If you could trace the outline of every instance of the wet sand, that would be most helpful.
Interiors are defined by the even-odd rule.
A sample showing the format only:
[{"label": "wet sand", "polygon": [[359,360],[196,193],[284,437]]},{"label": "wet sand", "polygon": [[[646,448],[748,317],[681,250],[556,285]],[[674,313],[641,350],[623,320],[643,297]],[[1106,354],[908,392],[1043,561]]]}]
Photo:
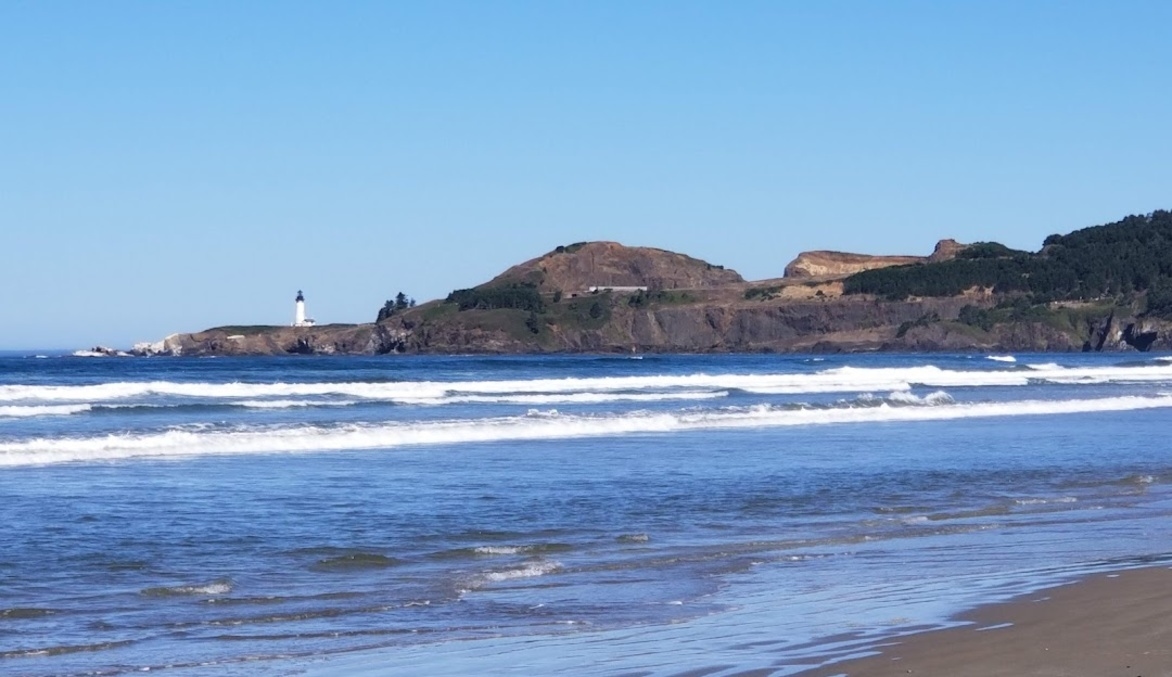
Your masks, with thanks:
[{"label": "wet sand", "polygon": [[1172,569],[1160,567],[1096,575],[1072,584],[1044,590],[1010,602],[987,606],[960,617],[970,625],[918,634],[892,641],[876,655],[800,673],[800,677],[827,677],[838,674],[853,677],[889,677],[913,675],[960,677],[1022,676],[1069,677],[1172,677]]}]

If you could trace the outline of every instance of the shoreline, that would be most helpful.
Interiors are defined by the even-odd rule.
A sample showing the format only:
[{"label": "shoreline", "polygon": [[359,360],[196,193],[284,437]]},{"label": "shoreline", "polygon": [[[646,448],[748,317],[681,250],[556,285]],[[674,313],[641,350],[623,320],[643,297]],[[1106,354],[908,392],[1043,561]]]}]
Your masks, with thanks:
[{"label": "shoreline", "polygon": [[901,675],[948,675],[952,677],[977,677],[1033,675],[1074,676],[1079,675],[1143,677],[1172,674],[1172,582],[1172,566],[1156,566],[1088,575],[1073,582],[1047,588],[1007,601],[982,606],[955,617],[962,626],[925,631],[887,640],[873,648],[879,653],[853,658],[796,673],[793,677],[883,677]]}]

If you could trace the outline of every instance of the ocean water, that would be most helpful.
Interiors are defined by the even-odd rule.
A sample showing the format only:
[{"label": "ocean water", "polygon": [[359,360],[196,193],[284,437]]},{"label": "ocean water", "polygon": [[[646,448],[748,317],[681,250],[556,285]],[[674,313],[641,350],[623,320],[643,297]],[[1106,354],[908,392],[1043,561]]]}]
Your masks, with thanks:
[{"label": "ocean water", "polygon": [[5,354],[0,366],[0,675],[115,675],[149,671],[172,675],[627,674],[785,674],[861,652],[892,635],[945,624],[956,611],[1094,571],[1167,563],[1172,544],[1172,358],[1146,355],[621,356],[139,359]]}]

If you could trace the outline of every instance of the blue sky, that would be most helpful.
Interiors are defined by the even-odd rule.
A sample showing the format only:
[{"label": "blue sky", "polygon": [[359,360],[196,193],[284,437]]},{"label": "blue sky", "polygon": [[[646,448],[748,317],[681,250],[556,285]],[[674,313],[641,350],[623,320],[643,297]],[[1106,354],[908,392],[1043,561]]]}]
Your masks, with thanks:
[{"label": "blue sky", "polygon": [[1172,20],[1172,2],[430,2],[426,3],[14,2],[0,6],[0,348],[117,346],[222,324],[288,323],[298,288],[319,322],[368,321],[399,289],[421,301],[487,280],[510,265],[575,241],[603,239],[676,250],[737,269],[750,280],[776,276],[800,250],[927,254],[938,239],[993,240],[1035,251],[1047,235],[1172,206],[1172,42],[1163,37]]}]

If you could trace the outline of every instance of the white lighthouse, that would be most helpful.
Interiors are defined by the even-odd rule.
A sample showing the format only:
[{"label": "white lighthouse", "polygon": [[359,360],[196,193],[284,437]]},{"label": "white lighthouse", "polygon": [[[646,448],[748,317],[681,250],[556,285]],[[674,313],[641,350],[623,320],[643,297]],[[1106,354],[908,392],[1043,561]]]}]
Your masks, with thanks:
[{"label": "white lighthouse", "polygon": [[302,291],[299,289],[295,301],[295,315],[293,327],[309,327],[315,324],[315,320],[306,318],[305,307],[305,300]]}]

